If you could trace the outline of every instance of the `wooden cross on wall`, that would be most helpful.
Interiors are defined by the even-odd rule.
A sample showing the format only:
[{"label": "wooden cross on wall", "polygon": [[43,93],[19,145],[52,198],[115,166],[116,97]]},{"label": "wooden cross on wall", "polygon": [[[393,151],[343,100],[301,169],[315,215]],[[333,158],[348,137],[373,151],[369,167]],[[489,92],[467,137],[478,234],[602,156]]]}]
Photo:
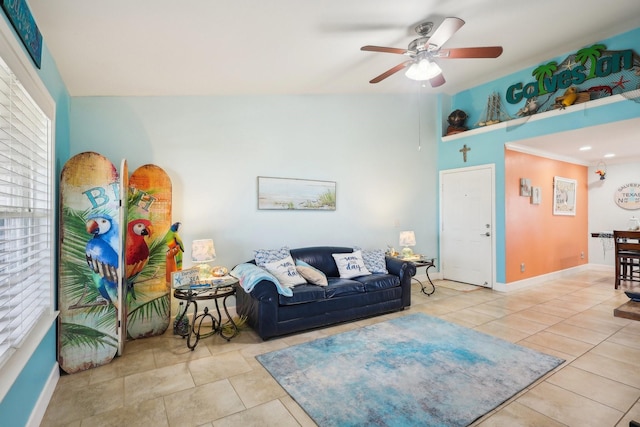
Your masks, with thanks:
[{"label": "wooden cross on wall", "polygon": [[463,147],[463,148],[459,150],[463,155],[463,161],[466,162],[467,162],[467,152],[472,150],[470,149],[472,148],[468,148],[465,143]]}]

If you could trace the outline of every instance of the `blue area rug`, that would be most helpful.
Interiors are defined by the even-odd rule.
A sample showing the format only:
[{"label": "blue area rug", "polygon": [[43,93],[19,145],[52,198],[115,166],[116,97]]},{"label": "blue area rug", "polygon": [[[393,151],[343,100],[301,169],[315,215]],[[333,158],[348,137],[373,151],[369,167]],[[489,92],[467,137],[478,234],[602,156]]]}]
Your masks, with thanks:
[{"label": "blue area rug", "polygon": [[563,360],[466,328],[423,314],[417,313],[258,356],[258,360],[319,426],[465,426],[498,406],[548,372],[561,364]]}]

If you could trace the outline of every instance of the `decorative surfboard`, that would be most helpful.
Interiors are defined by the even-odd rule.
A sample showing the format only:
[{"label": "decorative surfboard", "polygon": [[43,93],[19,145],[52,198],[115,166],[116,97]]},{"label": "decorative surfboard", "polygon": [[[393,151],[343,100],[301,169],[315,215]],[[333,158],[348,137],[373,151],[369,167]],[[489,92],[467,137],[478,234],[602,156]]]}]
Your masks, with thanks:
[{"label": "decorative surfboard", "polygon": [[76,155],[67,162],[61,172],[60,195],[60,257],[58,299],[59,314],[58,350],[60,368],[68,373],[74,373],[108,363],[114,358],[124,337],[118,334],[118,315],[123,313],[118,301],[122,265],[120,228],[120,197],[118,173],[114,165],[106,157],[94,152],[85,152]]},{"label": "decorative surfboard", "polygon": [[128,189],[127,227],[125,241],[125,271],[127,310],[127,333],[129,338],[136,339],[163,334],[170,324],[170,283],[166,280],[168,243],[171,235],[172,187],[170,178],[163,169],[155,165],[147,164],[136,169],[129,178]]}]

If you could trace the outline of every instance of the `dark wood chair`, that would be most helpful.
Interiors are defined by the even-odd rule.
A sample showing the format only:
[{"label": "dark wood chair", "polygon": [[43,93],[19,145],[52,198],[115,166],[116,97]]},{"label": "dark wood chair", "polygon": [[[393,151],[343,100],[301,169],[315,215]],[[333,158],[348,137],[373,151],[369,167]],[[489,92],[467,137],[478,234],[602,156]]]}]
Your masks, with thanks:
[{"label": "dark wood chair", "polygon": [[614,230],[615,257],[615,289],[618,289],[621,280],[632,281],[640,281],[640,231],[624,231]]}]

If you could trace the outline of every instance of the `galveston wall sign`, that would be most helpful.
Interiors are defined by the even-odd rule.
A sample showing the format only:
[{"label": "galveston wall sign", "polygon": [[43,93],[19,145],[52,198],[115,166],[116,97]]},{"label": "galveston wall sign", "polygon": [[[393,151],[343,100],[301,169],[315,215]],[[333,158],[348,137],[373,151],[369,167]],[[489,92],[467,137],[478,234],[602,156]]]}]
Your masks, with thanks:
[{"label": "galveston wall sign", "polygon": [[640,59],[632,49],[617,51],[607,51],[604,44],[595,44],[579,50],[575,53],[570,55],[559,65],[555,60],[539,66],[533,70],[532,75],[537,80],[527,83],[517,83],[510,86],[506,92],[506,101],[512,104],[519,103],[523,98],[527,99],[579,85],[590,79],[605,77],[633,68],[636,60],[636,66],[640,66]]},{"label": "galveston wall sign", "polygon": [[620,207],[624,209],[631,210],[635,210],[640,209],[640,183],[628,183],[622,185],[618,187],[614,194],[614,200],[616,204]]}]

